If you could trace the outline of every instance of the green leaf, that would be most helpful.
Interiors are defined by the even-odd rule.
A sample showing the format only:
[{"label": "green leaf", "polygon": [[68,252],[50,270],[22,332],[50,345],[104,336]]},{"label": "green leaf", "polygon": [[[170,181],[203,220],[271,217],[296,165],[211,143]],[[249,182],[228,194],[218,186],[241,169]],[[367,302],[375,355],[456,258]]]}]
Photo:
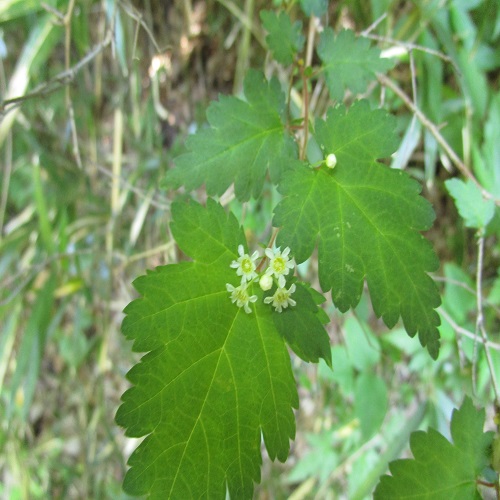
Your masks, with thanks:
[{"label": "green leaf", "polygon": [[468,320],[473,314],[477,306],[475,293],[473,292],[475,285],[469,274],[459,266],[451,262],[447,262],[443,267],[445,282],[444,291],[442,295],[443,308],[447,311],[458,324],[462,326],[466,324]]},{"label": "green leaf", "polygon": [[[277,329],[296,354],[302,359],[307,362],[318,362],[322,357],[331,368],[331,351],[329,339],[322,325],[330,321],[328,316],[324,315],[323,310],[317,307],[318,302],[316,302],[310,293],[315,291],[311,289],[304,283],[296,283],[297,288],[293,296],[297,303],[296,307],[292,308],[285,314],[273,314],[275,324]],[[321,294],[321,304],[325,299]]]},{"label": "green leaf", "polygon": [[364,371],[380,362],[381,350],[376,337],[371,331],[367,324],[361,324],[359,320],[355,317],[348,317],[343,326],[346,346],[349,358],[356,369]]},{"label": "green leaf", "polygon": [[492,448],[492,468],[498,473],[500,473],[500,435],[496,435],[493,441]]},{"label": "green leaf", "polygon": [[[497,197],[500,197],[500,141],[498,141],[498,131],[500,128],[500,92],[497,95],[492,97],[488,109],[488,117],[484,126],[484,141],[481,150],[481,155],[477,149],[477,145],[473,150],[473,160],[474,170],[481,184],[489,191]],[[498,19],[500,29],[500,15]]]},{"label": "green leaf", "polygon": [[300,5],[304,13],[309,17],[313,15],[320,17],[327,12],[328,6],[328,0],[300,0]]},{"label": "green leaf", "polygon": [[196,189],[205,183],[208,195],[221,195],[234,181],[236,198],[244,202],[252,196],[257,198],[261,193],[265,178],[268,169],[273,183],[278,183],[282,173],[297,156],[297,150],[295,142],[285,129],[285,98],[277,78],[267,82],[262,73],[251,70],[247,75],[244,82],[245,101],[232,96],[220,96],[219,102],[213,102],[206,111],[211,128],[203,128],[187,140],[189,152],[182,155],[175,160],[176,167],[168,172],[166,178],[167,186],[175,188],[183,186],[188,190]]},{"label": "green leaf", "polygon": [[53,235],[52,226],[50,219],[47,200],[47,197],[44,192],[44,188],[42,180],[40,164],[35,163],[33,166],[33,171],[32,175],[33,181],[33,195],[39,223],[39,228],[41,239],[49,255],[53,255],[56,250],[56,246]]},{"label": "green leaf", "polygon": [[453,441],[456,447],[463,451],[467,458],[466,460],[472,469],[476,470],[478,475],[489,462],[487,451],[492,442],[493,434],[492,432],[483,433],[485,414],[484,409],[480,410],[475,409],[470,398],[466,397],[460,409],[453,411],[450,428]]},{"label": "green leaf", "polygon": [[[290,307],[280,314],[263,302],[263,293],[257,284],[251,285],[259,300],[251,306],[251,315],[231,302],[225,283],[239,284],[239,278],[229,264],[238,257],[237,246],[244,243],[244,235],[233,214],[228,216],[220,205],[209,198],[206,209],[195,203],[174,203],[172,230],[180,249],[196,260],[161,267],[136,280],[134,285],[141,297],[127,306],[122,329],[126,337],[134,341],[134,350],[149,353],[127,374],[134,387],[125,392],[115,420],[126,429],[127,436],[139,437],[147,436],[130,458],[131,469],[126,474],[124,489],[134,495],[148,494],[153,498],[225,498],[226,486],[232,498],[252,498],[253,482],[260,481],[261,435],[271,459],[286,460],[295,430],[293,408],[298,408],[298,398],[288,353],[283,337],[289,339],[305,358],[314,359],[323,356],[325,331],[320,336],[315,296],[304,286],[297,284],[297,308]],[[318,342],[299,338],[311,332]],[[311,331],[299,331],[309,321]]]},{"label": "green leaf", "polygon": [[368,371],[360,374],[356,381],[354,397],[355,403],[355,414],[359,421],[363,439],[367,440],[373,436],[379,429],[385,417],[387,410],[388,400],[387,387],[383,379],[376,375]]},{"label": "green leaf", "polygon": [[408,335],[413,336],[418,332],[421,344],[427,347],[432,357],[437,358],[439,347],[439,317],[434,309],[441,303],[436,285],[426,272],[438,269],[438,260],[429,243],[419,232],[430,228],[434,219],[434,213],[430,204],[419,195],[422,187],[403,172],[389,169],[374,160],[389,155],[395,148],[398,139],[393,135],[394,120],[381,110],[371,111],[367,102],[361,101],[351,107],[349,113],[342,105],[331,111],[326,120],[317,122],[316,137],[325,157],[332,152],[337,156],[337,166],[332,170],[325,167],[313,170],[303,165],[294,168],[280,184],[279,189],[285,198],[276,206],[273,224],[281,229],[278,235],[278,245],[290,247],[298,264],[309,258],[317,244],[318,250],[319,278],[322,291],[332,290],[333,303],[343,312],[357,305],[360,299],[364,280],[368,283],[374,310],[377,316],[382,318],[388,327],[393,327],[401,315]]},{"label": "green leaf", "polygon": [[43,8],[39,0],[3,0],[0,4],[0,24],[28,14],[32,14]]},{"label": "green leaf", "polygon": [[428,432],[418,431],[411,434],[410,444],[414,459],[396,460],[389,465],[392,476],[382,476],[374,494],[374,498],[386,500],[406,499],[439,500],[443,498],[476,499],[481,498],[476,486],[476,479],[488,462],[488,451],[493,439],[493,432],[484,433],[485,411],[475,409],[470,398],[465,398],[461,408],[453,412],[451,423],[451,432],[454,444],[450,443],[446,438],[432,428]]},{"label": "green leaf", "polygon": [[37,383],[44,358],[45,348],[51,322],[54,318],[53,306],[55,299],[54,292],[56,285],[56,275],[52,273],[43,286],[37,292],[35,301],[31,310],[29,319],[17,346],[15,371],[10,382],[11,399],[6,417],[11,418],[10,412],[19,406],[14,402],[18,394],[18,390],[22,391],[23,398],[21,411],[23,419],[28,418],[32,402],[37,389]]},{"label": "green leaf", "polygon": [[[15,69],[10,79],[6,93],[0,98],[1,100],[20,97],[26,94],[31,78],[39,72],[40,68],[47,64],[47,59],[52,53],[52,49],[58,41],[63,29],[55,25],[53,15],[48,14],[40,17],[34,26],[30,31],[29,36],[24,44],[21,54],[17,56],[17,61]],[[5,114],[0,122],[0,149],[3,143],[16,120],[17,115],[20,111],[21,107],[15,107]],[[15,9],[17,5],[22,6],[22,3],[14,2],[11,4]],[[6,2],[1,2],[0,15],[3,6],[7,6]],[[30,9],[31,3],[26,3],[26,8]]]},{"label": "green leaf", "polygon": [[266,40],[275,60],[285,65],[291,65],[296,54],[302,50],[305,40],[302,34],[302,24],[299,20],[292,24],[290,18],[286,12],[275,13],[277,12],[262,10],[260,16],[264,27],[268,33]]},{"label": "green leaf", "polygon": [[485,228],[493,217],[495,208],[494,201],[484,199],[478,186],[470,180],[465,182],[455,178],[445,181],[446,188],[454,199],[459,213],[464,220],[466,226],[472,228]]},{"label": "green leaf", "polygon": [[327,28],[322,32],[318,48],[318,54],[323,63],[327,85],[332,99],[337,100],[342,100],[345,88],[355,94],[364,92],[369,81],[373,79],[377,72],[385,72],[393,67],[393,60],[380,58],[380,50],[375,47],[370,47],[370,40],[355,36],[354,31],[346,30],[342,31],[335,37],[332,28]]}]

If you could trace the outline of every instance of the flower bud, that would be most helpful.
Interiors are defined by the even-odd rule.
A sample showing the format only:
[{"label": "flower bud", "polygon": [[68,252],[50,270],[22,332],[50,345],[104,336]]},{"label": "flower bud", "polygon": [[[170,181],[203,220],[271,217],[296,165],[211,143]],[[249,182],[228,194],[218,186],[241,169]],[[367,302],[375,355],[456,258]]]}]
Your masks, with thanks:
[{"label": "flower bud", "polygon": [[260,288],[264,291],[270,290],[273,284],[273,277],[267,274],[265,274],[260,278],[259,283]]},{"label": "flower bud", "polygon": [[331,153],[327,155],[325,162],[327,167],[332,169],[336,166],[337,162],[337,159],[335,154]]}]

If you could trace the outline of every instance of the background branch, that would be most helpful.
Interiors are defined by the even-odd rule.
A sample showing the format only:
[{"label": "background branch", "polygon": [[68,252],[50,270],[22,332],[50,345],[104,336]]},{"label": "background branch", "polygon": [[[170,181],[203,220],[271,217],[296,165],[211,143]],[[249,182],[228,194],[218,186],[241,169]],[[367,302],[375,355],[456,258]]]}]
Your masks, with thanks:
[{"label": "background branch", "polygon": [[437,126],[427,118],[424,114],[412,101],[405,92],[401,89],[389,78],[385,75],[378,73],[377,78],[381,84],[394,92],[414,114],[418,118],[422,125],[428,129],[459,171],[467,178],[474,182],[480,190],[484,198],[493,200],[497,206],[500,206],[500,199],[496,198],[493,194],[485,190],[466,165],[459,157],[440,132]]}]

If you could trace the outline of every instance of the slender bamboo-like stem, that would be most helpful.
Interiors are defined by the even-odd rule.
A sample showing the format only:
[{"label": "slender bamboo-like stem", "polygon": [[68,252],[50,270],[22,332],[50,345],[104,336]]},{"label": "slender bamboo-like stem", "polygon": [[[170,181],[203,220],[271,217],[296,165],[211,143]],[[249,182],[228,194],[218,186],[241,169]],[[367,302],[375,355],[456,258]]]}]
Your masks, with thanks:
[{"label": "slender bamboo-like stem", "polygon": [[[9,129],[6,139],[5,146],[5,154],[4,158],[5,164],[4,172],[2,180],[2,186],[0,202],[0,242],[2,241],[5,216],[11,176],[12,170],[13,153],[12,138],[12,133]],[[7,86],[3,63],[0,58],[0,94],[5,95],[7,90]]]},{"label": "slender bamboo-like stem", "polygon": [[493,194],[485,190],[466,165],[458,156],[440,132],[437,126],[427,118],[424,114],[412,101],[405,92],[400,89],[392,80],[385,75],[378,73],[377,77],[380,83],[393,91],[415,115],[426,129],[427,128],[460,172],[466,177],[475,183],[480,190],[484,198],[493,200],[497,206],[500,206],[500,199],[496,198]]},{"label": "slender bamboo-like stem", "polygon": [[[82,162],[79,148],[73,104],[71,96],[71,89],[68,84],[65,89],[65,102],[67,110],[68,110],[73,149],[73,154],[78,167],[82,169]],[[71,24],[73,12],[75,4],[75,0],[70,0],[67,11],[63,19],[63,21],[65,32],[65,70],[69,72],[70,66],[71,38]]]},{"label": "slender bamboo-like stem", "polygon": [[303,125],[303,140],[300,152],[300,159],[304,160],[306,156],[308,139],[309,127],[309,100],[308,79],[305,74],[303,65],[300,69],[302,79],[303,91],[303,112],[304,116]]},{"label": "slender bamboo-like stem", "polygon": [[314,52],[314,43],[316,31],[316,27],[318,22],[318,20],[313,14],[309,21],[308,33],[306,51],[305,62],[305,66],[307,67],[312,65],[312,61]]},{"label": "slender bamboo-like stem", "polygon": [[[132,6],[128,2],[119,0],[119,4],[120,8],[124,10],[127,14],[130,17],[136,21],[136,23],[142,27],[148,36],[155,50],[158,54],[162,52],[166,48],[160,48],[151,29],[145,20],[143,14]],[[135,54],[135,41],[134,43],[134,50],[132,51],[133,57]]]},{"label": "slender bamboo-like stem", "polygon": [[[250,44],[252,32],[250,25],[244,25],[242,38],[239,47],[233,87],[233,93],[237,94],[241,91],[245,74],[249,65],[250,49]],[[252,23],[254,11],[254,0],[245,0],[245,5],[244,9],[245,17]]]}]

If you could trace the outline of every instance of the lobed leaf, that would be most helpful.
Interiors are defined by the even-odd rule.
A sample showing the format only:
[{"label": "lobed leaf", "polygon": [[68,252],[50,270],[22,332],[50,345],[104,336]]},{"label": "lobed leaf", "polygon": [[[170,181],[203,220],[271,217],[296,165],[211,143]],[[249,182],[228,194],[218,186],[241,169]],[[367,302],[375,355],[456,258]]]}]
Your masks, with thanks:
[{"label": "lobed leaf", "polygon": [[296,283],[297,288],[293,297],[297,304],[295,307],[289,309],[286,314],[274,314],[273,318],[278,331],[297,355],[306,362],[312,362],[317,363],[321,357],[331,368],[331,349],[328,335],[326,335],[323,325],[329,322],[328,316],[317,305],[325,300],[323,296],[319,294],[321,299],[316,302],[311,294],[314,290],[310,289],[306,283]]},{"label": "lobed leaf", "polygon": [[375,161],[395,149],[396,142],[393,133],[394,120],[381,110],[371,111],[367,103],[362,101],[353,105],[348,113],[342,105],[331,111],[325,121],[320,120],[316,127],[316,138],[326,156],[333,152],[337,158],[337,166],[332,170],[325,168],[311,169],[303,165],[293,169],[280,184],[279,189],[284,198],[275,209],[273,224],[281,229],[278,235],[278,245],[291,247],[299,264],[309,258],[317,245],[320,285],[324,291],[332,290],[333,303],[343,312],[359,303],[365,278],[368,284],[374,310],[377,316],[382,318],[388,327],[393,327],[401,315],[408,335],[413,336],[418,332],[421,344],[426,347],[433,358],[437,357],[439,349],[439,317],[434,309],[441,303],[437,287],[427,272],[437,269],[438,261],[429,243],[419,232],[430,228],[434,218],[434,213],[430,204],[419,195],[422,187],[403,172],[392,170]]},{"label": "lobed leaf", "polygon": [[285,97],[276,78],[268,82],[262,73],[252,70],[247,73],[244,83],[245,101],[232,96],[221,96],[218,102],[211,103],[207,111],[207,116],[210,127],[201,129],[187,140],[187,146],[190,151],[176,158],[174,169],[168,171],[165,180],[166,185],[173,188],[183,186],[188,190],[193,190],[205,183],[208,195],[222,195],[234,181],[236,197],[243,202],[252,197],[257,198],[261,193],[265,178],[268,171],[272,182],[277,184],[283,172],[297,156],[297,150],[295,142],[285,129]]},{"label": "lobed leaf", "polygon": [[461,408],[452,413],[451,428],[454,444],[450,443],[446,438],[432,428],[428,432],[418,431],[411,434],[410,445],[414,458],[392,461],[389,466],[392,476],[382,476],[374,494],[374,499],[393,500],[413,499],[438,500],[443,498],[470,499],[481,499],[475,481],[488,461],[488,451],[493,439],[493,432],[484,433],[485,411],[475,409],[470,398],[465,398]]},{"label": "lobed leaf", "polygon": [[[263,293],[256,283],[252,293],[259,295],[259,301],[251,305],[253,313],[247,314],[230,301],[225,283],[237,285],[239,279],[229,265],[237,256],[237,246],[244,243],[244,234],[233,215],[228,216],[220,205],[209,199],[205,208],[195,203],[174,203],[172,231],[181,249],[196,260],[160,267],[133,282],[141,297],[127,306],[122,329],[126,337],[134,341],[134,350],[147,353],[127,376],[134,386],[125,392],[115,420],[125,428],[128,436],[145,438],[129,459],[130,468],[123,486],[128,493],[136,495],[148,494],[152,498],[225,498],[226,488],[232,498],[252,498],[253,483],[260,481],[261,435],[271,459],[286,460],[295,431],[293,408],[298,408],[298,398],[288,353],[283,337],[296,345],[300,354],[311,360],[324,355],[325,330],[320,335],[321,319],[313,296],[304,285],[297,284],[297,310],[290,308],[279,314],[261,300]],[[298,330],[308,322],[311,331]],[[293,325],[285,318],[294,317]],[[305,339],[312,333],[312,340]]]},{"label": "lobed leaf", "polygon": [[331,28],[326,28],[321,35],[318,47],[318,54],[323,63],[327,85],[332,99],[342,101],[345,88],[355,94],[364,92],[369,81],[373,79],[377,72],[385,72],[393,67],[393,60],[380,58],[380,50],[375,47],[371,47],[368,39],[356,36],[353,31],[347,30],[342,31],[336,36]]},{"label": "lobed leaf", "polygon": [[459,179],[451,179],[444,182],[449,192],[455,201],[458,211],[464,220],[467,227],[474,228],[485,228],[493,217],[495,209],[495,204],[493,200],[489,199],[484,199],[478,186],[471,180],[464,182]]},{"label": "lobed leaf", "polygon": [[320,17],[327,12],[328,8],[328,0],[300,0],[300,5],[304,13],[309,17],[313,15]]},{"label": "lobed leaf", "polygon": [[285,65],[292,65],[295,55],[302,50],[306,38],[302,34],[302,24],[299,20],[292,24],[290,18],[286,12],[276,13],[272,11],[262,10],[260,16],[264,27],[268,33],[266,40],[275,60]]}]

